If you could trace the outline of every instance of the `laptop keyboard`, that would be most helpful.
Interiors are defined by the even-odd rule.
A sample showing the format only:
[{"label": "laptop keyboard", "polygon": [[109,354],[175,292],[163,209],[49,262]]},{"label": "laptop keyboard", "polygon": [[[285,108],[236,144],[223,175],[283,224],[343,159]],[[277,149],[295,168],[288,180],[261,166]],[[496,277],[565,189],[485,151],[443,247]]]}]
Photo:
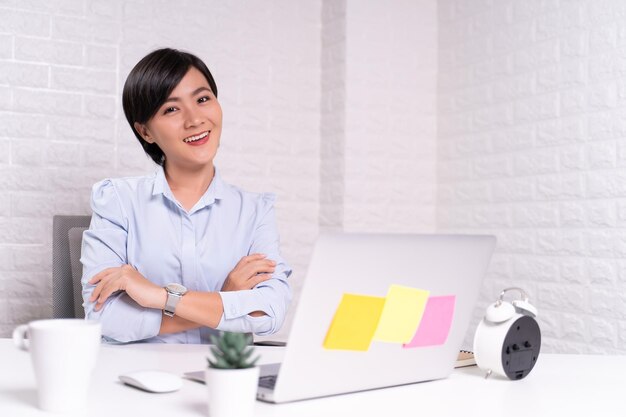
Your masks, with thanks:
[{"label": "laptop keyboard", "polygon": [[259,387],[270,389],[274,389],[276,383],[277,377],[277,375],[266,375],[268,376],[263,376],[259,378],[259,384],[258,382]]}]

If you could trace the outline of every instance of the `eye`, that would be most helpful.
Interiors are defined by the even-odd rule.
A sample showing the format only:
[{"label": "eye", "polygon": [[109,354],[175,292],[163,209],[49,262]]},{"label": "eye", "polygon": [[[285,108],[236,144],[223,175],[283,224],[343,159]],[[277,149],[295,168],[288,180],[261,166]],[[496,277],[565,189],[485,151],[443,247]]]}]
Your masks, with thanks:
[{"label": "eye", "polygon": [[207,102],[211,99],[210,98],[209,96],[204,96],[198,99],[198,103],[202,103]]},{"label": "eye", "polygon": [[176,108],[174,107],[169,107],[165,109],[163,114],[167,114],[176,110]]}]

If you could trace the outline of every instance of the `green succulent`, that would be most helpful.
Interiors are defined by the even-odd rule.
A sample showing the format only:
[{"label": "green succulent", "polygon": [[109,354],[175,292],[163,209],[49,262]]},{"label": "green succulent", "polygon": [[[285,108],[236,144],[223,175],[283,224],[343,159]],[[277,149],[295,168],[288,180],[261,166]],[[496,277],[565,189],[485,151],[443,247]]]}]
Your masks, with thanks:
[{"label": "green succulent", "polygon": [[207,357],[208,366],[212,368],[225,369],[241,369],[254,367],[260,356],[250,361],[250,357],[254,352],[254,348],[249,346],[252,339],[250,335],[242,333],[221,332],[219,336],[211,335],[210,339],[214,346],[211,346],[210,349],[214,356],[214,361]]}]

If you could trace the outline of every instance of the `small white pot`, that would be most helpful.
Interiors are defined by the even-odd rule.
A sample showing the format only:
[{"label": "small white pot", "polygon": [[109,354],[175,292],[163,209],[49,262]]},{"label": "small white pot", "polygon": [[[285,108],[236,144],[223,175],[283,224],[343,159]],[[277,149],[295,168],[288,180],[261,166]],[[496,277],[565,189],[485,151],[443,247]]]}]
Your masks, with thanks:
[{"label": "small white pot", "polygon": [[252,417],[255,403],[259,376],[259,368],[255,367],[242,369],[218,369],[209,367],[205,371],[205,379],[208,391],[208,407],[209,417]]}]

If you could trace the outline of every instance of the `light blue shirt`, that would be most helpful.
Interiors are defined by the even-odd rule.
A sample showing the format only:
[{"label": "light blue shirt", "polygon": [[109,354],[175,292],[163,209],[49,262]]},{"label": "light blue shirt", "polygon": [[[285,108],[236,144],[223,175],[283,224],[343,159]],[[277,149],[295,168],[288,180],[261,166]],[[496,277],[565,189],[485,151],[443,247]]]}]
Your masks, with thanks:
[{"label": "light blue shirt", "polygon": [[[208,190],[188,213],[173,196],[162,167],[152,175],[104,180],[93,186],[91,203],[93,214],[89,230],[84,232],[81,261],[83,265],[82,292],[86,317],[101,322],[103,335],[106,339],[121,342],[138,341],[176,343],[207,343],[209,336],[215,330],[204,327],[174,334],[158,335],[162,318],[162,310],[141,307],[124,292],[113,293],[100,311],[94,311],[95,304],[88,301],[95,286],[87,283],[97,273],[107,268],[130,264],[149,280],[162,287],[173,282],[183,284],[188,290],[218,292],[223,300],[224,311],[217,329],[235,332],[252,332],[258,335],[267,335],[278,331],[282,325],[291,299],[291,291],[287,279],[292,271],[280,254],[279,239],[275,222],[272,194],[259,194],[246,192],[223,182],[217,170]],[[277,264],[271,279],[261,283],[251,290],[220,292],[224,281],[241,258],[252,253],[263,253]],[[264,311],[266,316],[254,317],[247,315],[254,311]]]}]

